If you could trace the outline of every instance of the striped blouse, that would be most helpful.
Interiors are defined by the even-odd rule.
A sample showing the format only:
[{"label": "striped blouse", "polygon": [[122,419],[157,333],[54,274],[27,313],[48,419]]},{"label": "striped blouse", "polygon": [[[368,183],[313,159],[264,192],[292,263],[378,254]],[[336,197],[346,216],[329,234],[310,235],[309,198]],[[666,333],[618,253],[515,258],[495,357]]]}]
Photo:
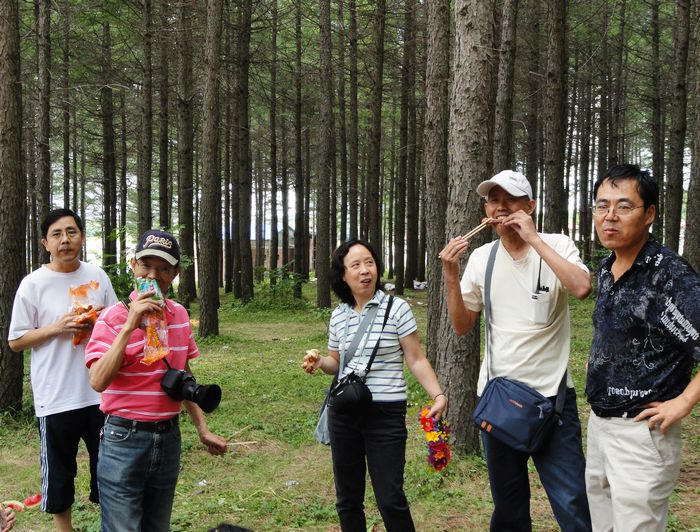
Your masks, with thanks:
[{"label": "striped blouse", "polygon": [[404,357],[399,340],[417,330],[417,325],[410,306],[405,300],[395,297],[384,331],[380,334],[389,298],[385,293],[379,290],[365,306],[359,314],[351,307],[343,302],[333,312],[330,320],[328,350],[341,353],[351,345],[360,323],[371,306],[380,305],[373,322],[360,341],[357,352],[345,369],[344,375],[354,370],[359,374],[363,373],[373,349],[379,340],[379,347],[367,377],[366,383],[372,392],[374,401],[381,402],[402,401],[407,399],[407,389],[403,367]]}]

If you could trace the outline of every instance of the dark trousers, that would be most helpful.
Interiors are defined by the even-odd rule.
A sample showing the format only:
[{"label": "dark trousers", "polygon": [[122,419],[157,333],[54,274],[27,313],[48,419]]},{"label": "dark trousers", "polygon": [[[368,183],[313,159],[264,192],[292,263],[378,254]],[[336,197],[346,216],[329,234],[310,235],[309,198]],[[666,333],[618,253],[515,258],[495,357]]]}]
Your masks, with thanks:
[{"label": "dark trousers", "polygon": [[[587,532],[591,530],[591,523],[585,485],[585,461],[582,449],[581,428],[577,408],[574,388],[567,390],[566,401],[560,425],[554,428],[549,439],[540,450],[533,454],[532,458],[550,502],[556,519],[563,532]],[[482,432],[482,439],[488,467],[490,484],[494,507],[490,530],[495,531],[531,531],[530,502],[530,488],[527,464],[530,455],[517,451]]]},{"label": "dark trousers", "polygon": [[365,532],[367,528],[364,511],[365,477],[368,469],[377,504],[387,531],[409,532],[415,530],[407,500],[403,490],[403,481],[407,433],[405,417],[406,413],[406,402],[376,403],[371,405],[366,413],[358,415],[352,414],[338,414],[330,407],[329,414],[329,426],[336,493],[336,506],[342,532]]}]

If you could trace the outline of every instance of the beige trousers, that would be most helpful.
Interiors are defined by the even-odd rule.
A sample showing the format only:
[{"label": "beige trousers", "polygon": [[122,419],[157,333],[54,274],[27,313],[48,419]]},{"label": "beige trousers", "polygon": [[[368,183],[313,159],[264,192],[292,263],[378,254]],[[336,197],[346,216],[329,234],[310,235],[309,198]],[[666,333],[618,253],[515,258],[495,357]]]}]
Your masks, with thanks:
[{"label": "beige trousers", "polygon": [[649,430],[646,421],[638,422],[625,418],[601,418],[590,412],[587,435],[586,484],[592,522],[594,532],[663,532],[666,526],[669,498],[678,479],[681,461],[681,422],[677,423],[663,436],[658,429]]}]

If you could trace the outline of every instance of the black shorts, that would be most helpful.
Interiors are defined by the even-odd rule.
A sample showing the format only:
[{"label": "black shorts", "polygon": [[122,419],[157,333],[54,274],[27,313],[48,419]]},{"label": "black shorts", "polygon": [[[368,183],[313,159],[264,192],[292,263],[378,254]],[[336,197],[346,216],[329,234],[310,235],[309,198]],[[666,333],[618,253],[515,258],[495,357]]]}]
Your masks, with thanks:
[{"label": "black shorts", "polygon": [[99,434],[104,422],[104,415],[96,404],[80,409],[67,411],[38,418],[40,441],[40,457],[42,481],[42,510],[48,513],[55,514],[61,513],[70,508],[74,501],[75,489],[74,480],[77,475],[77,463],[76,459],[80,438],[84,441],[89,454],[90,468],[90,501],[99,503],[96,474],[96,470],[99,446]]}]

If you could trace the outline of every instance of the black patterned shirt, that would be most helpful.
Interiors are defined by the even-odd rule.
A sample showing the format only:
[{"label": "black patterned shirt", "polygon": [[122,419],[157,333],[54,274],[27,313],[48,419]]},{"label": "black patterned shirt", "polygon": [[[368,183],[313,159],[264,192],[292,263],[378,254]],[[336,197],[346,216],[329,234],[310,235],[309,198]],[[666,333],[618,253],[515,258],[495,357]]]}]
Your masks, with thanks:
[{"label": "black patterned shirt", "polygon": [[610,269],[616,258],[614,252],[602,261],[597,273],[597,297],[593,317],[594,332],[588,364],[586,394],[592,409],[599,415],[618,416],[625,412],[637,413],[648,402],[669,400],[679,395],[690,382],[693,365],[700,360],[700,278],[687,262],[650,236],[631,267],[615,282]]}]

